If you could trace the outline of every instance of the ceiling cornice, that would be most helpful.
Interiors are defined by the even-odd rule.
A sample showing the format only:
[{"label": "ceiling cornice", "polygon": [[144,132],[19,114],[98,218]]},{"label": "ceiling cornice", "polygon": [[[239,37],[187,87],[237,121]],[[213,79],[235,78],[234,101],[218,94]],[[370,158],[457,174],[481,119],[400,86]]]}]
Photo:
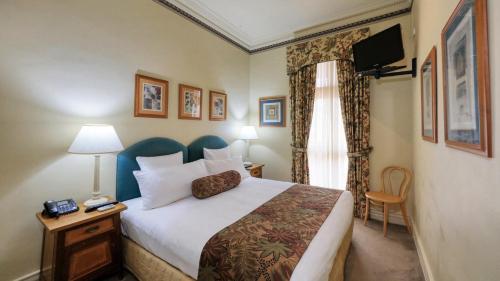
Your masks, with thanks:
[{"label": "ceiling cornice", "polygon": [[153,0],[164,7],[169,9],[181,16],[189,20],[212,33],[215,35],[239,48],[249,54],[253,54],[288,45],[337,32],[344,30],[353,28],[379,21],[410,13],[412,9],[413,4],[410,7],[387,13],[361,20],[339,26],[321,31],[287,40],[282,41],[257,48],[251,49],[238,42],[214,27],[206,23],[197,17],[166,0]]},{"label": "ceiling cornice", "polygon": [[250,50],[251,55],[252,54],[280,47],[287,45],[296,43],[314,38],[319,37],[344,30],[353,28],[379,21],[398,16],[406,14],[411,12],[411,7],[403,9],[373,17],[343,25],[306,35],[298,37],[288,40],[269,45],[263,47]]},{"label": "ceiling cornice", "polygon": [[168,1],[164,0],[152,0],[154,1],[178,14],[178,15],[182,16],[198,25],[219,37],[228,42],[243,50],[248,53],[252,51],[241,44],[242,43],[237,42],[228,36],[194,16],[175,5]]}]

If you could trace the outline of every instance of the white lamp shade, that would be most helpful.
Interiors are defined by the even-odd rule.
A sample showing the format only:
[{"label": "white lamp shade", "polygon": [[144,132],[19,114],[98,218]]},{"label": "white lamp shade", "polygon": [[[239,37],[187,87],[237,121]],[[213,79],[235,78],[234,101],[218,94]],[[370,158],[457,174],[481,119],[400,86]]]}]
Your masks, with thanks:
[{"label": "white lamp shade", "polygon": [[247,140],[253,140],[258,139],[258,135],[257,134],[254,126],[243,126],[240,133],[240,139]]},{"label": "white lamp shade", "polygon": [[93,125],[84,125],[79,132],[70,147],[69,146],[68,152],[72,153],[81,154],[100,154],[117,152],[123,150],[123,147],[117,134],[113,126],[109,125],[91,124]]}]

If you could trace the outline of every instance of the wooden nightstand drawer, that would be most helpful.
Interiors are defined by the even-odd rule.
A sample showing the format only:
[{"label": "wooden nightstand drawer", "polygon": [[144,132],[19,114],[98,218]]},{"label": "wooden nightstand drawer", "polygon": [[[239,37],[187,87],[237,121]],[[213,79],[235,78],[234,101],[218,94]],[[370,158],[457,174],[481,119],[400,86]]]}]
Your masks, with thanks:
[{"label": "wooden nightstand drawer", "polygon": [[258,178],[262,177],[262,171],[259,167],[259,169],[254,169],[250,170],[250,175],[253,177],[260,177]]},{"label": "wooden nightstand drawer", "polygon": [[50,218],[38,212],[37,217],[44,226],[43,236],[42,259],[40,267],[40,281],[79,281],[102,280],[106,277],[116,274],[122,277],[122,260],[120,212],[128,208],[123,203],[117,203],[114,208],[101,212],[84,213],[85,207],[80,204],[80,211],[57,218]]},{"label": "wooden nightstand drawer", "polygon": [[249,171],[250,175],[253,177],[262,178],[262,169],[264,165],[262,164],[258,164],[254,163],[247,167],[246,166],[246,170]]},{"label": "wooden nightstand drawer", "polygon": [[103,220],[90,224],[82,226],[72,230],[66,232],[65,241],[65,246],[66,246],[85,240],[103,233],[108,231],[113,230],[113,221],[111,217],[110,217]]}]

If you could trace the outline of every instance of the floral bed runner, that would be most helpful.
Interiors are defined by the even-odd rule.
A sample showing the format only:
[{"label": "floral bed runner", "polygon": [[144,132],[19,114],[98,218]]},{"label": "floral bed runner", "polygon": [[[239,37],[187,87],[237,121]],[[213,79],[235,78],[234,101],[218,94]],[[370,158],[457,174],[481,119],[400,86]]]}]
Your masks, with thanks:
[{"label": "floral bed runner", "polygon": [[330,213],[343,191],[297,184],[276,196],[236,222],[217,233],[206,243],[201,254],[197,281],[261,280],[289,280],[294,269],[317,232]]}]

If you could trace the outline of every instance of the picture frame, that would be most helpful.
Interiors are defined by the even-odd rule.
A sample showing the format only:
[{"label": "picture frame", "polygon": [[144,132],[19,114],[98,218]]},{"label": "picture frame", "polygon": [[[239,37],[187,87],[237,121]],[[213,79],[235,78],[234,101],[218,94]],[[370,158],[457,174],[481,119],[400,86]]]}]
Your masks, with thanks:
[{"label": "picture frame", "polygon": [[168,89],[169,83],[168,81],[155,78],[139,74],[135,74],[135,96],[134,117],[168,118]]},{"label": "picture frame", "polygon": [[286,96],[273,96],[271,97],[263,97],[259,98],[259,127],[286,127]]},{"label": "picture frame", "polygon": [[444,113],[445,135],[446,146],[487,157],[492,157],[490,87],[488,38],[487,13],[487,0],[461,0],[455,9],[442,31],[441,36],[442,42]]},{"label": "picture frame", "polygon": [[214,91],[210,91],[209,94],[209,120],[214,121],[222,121],[226,120],[227,116],[227,96],[225,93]]},{"label": "picture frame", "polygon": [[196,87],[183,84],[179,84],[179,91],[178,114],[178,119],[197,120],[202,120],[202,103],[203,93],[201,88]]},{"label": "picture frame", "polygon": [[421,133],[424,140],[434,143],[438,143],[437,128],[437,61],[436,63],[437,53],[436,48],[434,45],[433,47],[422,64],[420,71],[421,87]]}]

